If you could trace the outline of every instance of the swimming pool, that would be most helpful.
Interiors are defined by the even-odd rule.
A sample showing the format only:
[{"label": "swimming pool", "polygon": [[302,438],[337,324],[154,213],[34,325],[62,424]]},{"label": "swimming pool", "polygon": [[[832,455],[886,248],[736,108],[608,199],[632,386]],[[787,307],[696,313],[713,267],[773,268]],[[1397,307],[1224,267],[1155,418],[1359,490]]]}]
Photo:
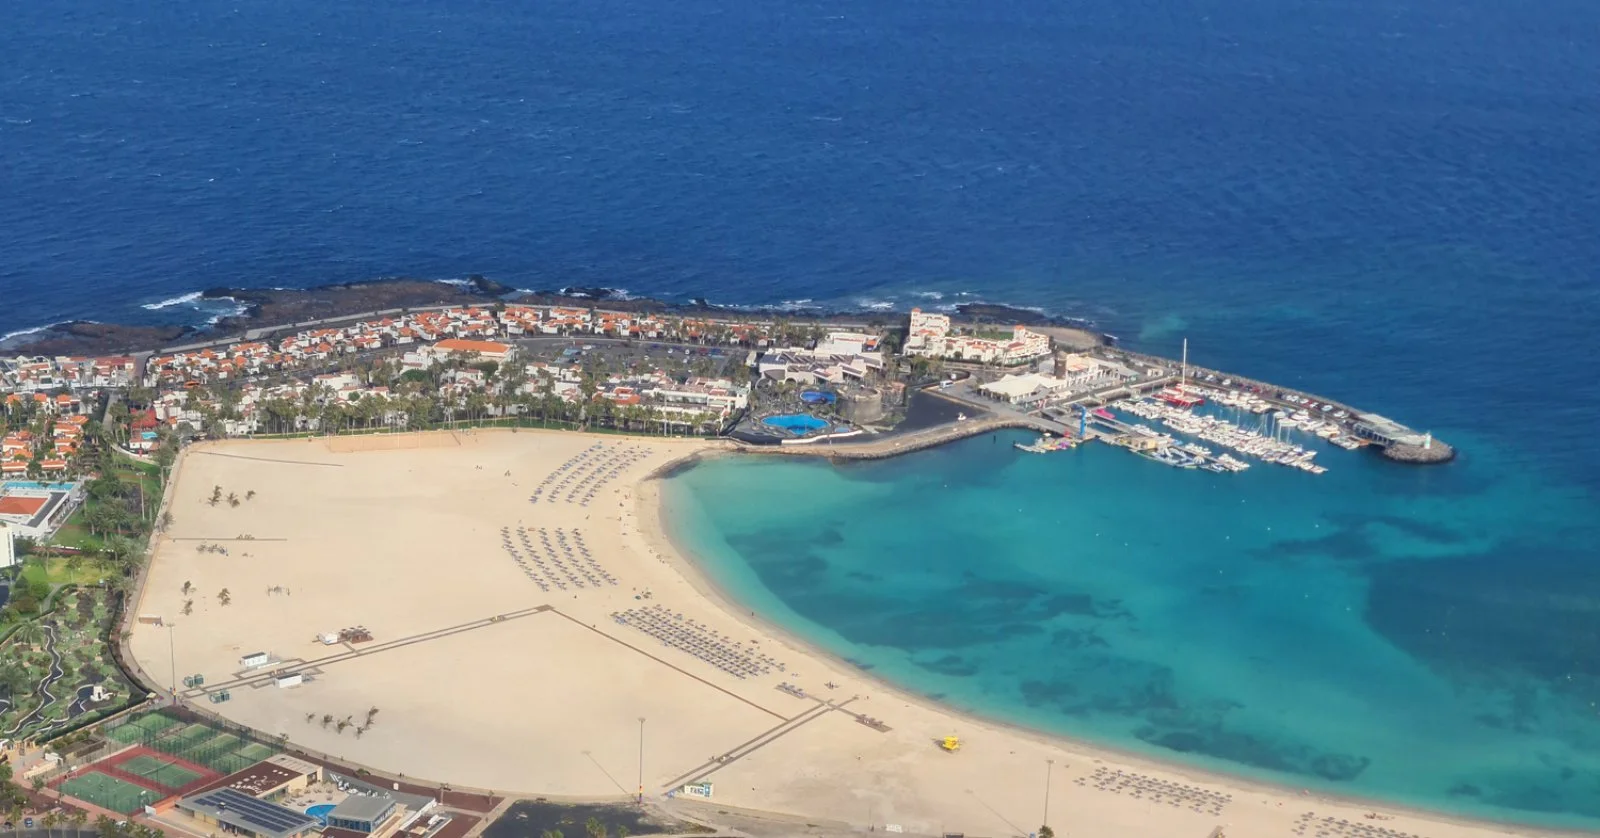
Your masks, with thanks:
[{"label": "swimming pool", "polygon": [[318,804],[306,808],[305,813],[309,816],[317,818],[323,827],[327,827],[327,815],[335,808],[335,804]]},{"label": "swimming pool", "polygon": [[800,435],[828,427],[829,422],[807,414],[787,414],[772,416],[761,420],[763,425]]},{"label": "swimming pool", "polygon": [[76,484],[69,482],[51,483],[32,481],[16,481],[8,480],[1,484],[4,488],[15,490],[62,491],[69,491]]},{"label": "swimming pool", "polygon": [[807,404],[832,404],[836,403],[837,398],[836,394],[830,392],[813,390],[808,390],[801,393],[801,400]]}]

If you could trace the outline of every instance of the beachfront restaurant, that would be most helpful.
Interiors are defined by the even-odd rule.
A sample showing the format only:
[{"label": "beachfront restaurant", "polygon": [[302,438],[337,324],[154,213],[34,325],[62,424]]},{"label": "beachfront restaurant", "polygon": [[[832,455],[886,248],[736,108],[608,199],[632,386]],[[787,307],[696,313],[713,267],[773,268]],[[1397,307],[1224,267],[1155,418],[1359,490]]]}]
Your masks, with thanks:
[{"label": "beachfront restaurant", "polygon": [[394,798],[360,795],[353,795],[346,798],[327,814],[327,823],[329,827],[367,834],[379,833],[384,829],[386,822],[395,817],[398,809],[398,803]]}]

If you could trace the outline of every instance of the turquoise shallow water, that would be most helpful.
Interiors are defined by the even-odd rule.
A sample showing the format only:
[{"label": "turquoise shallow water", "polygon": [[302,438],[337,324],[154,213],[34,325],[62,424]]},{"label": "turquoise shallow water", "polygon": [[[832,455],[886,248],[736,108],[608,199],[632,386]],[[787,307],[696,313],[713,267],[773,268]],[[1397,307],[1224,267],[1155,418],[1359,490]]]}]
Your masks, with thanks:
[{"label": "turquoise shallow water", "polygon": [[1250,777],[1486,817],[1569,826],[1600,826],[1600,724],[1596,724],[1596,639],[1588,570],[1576,547],[1595,535],[1586,493],[1520,477],[1485,441],[1455,434],[1475,455],[1446,468],[1396,467],[1369,453],[1324,452],[1322,477],[1261,464],[1240,475],[1180,472],[1098,444],[1042,457],[1014,452],[1015,433],[1000,433],[891,461],[841,466],[783,458],[713,459],[671,479],[663,495],[674,536],[733,597],[820,646],[907,688],[1001,720]]}]

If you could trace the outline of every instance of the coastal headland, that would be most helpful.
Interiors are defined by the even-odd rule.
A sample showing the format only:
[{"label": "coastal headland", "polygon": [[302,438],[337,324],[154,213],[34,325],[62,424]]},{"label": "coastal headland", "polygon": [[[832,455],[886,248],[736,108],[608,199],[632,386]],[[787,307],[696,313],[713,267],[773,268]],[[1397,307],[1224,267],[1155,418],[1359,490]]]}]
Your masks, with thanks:
[{"label": "coastal headland", "polygon": [[[673,543],[661,506],[660,483],[684,463],[727,450],[727,443],[560,432],[447,432],[197,444],[181,454],[168,502],[173,522],[160,537],[131,613],[163,621],[133,623],[127,647],[147,684],[175,688],[182,701],[312,752],[391,773],[506,793],[591,799],[663,798],[689,784],[710,783],[712,808],[749,809],[803,817],[833,833],[894,827],[911,834],[1027,835],[1045,820],[1073,834],[1305,835],[1472,836],[1531,834],[1529,829],[1470,822],[1269,786],[1152,762],[979,719],[898,690],[785,634],[726,598]],[[375,727],[365,737],[317,721],[366,712],[377,707]],[[218,488],[246,500],[213,504]],[[201,688],[180,685],[195,673],[205,676]],[[222,689],[232,698],[216,705],[206,699]],[[940,747],[954,735],[960,750]]]},{"label": "coastal headland", "polygon": [[[400,333],[386,324],[380,338],[370,327],[426,312],[518,309],[554,312],[588,311],[583,329],[542,326],[545,337],[623,339],[665,336],[641,330],[606,335],[599,326],[602,313],[615,322],[667,317],[733,331],[742,323],[791,335],[796,325],[820,336],[826,329],[849,329],[875,343],[880,337],[893,340],[893,347],[920,338],[919,311],[912,310],[912,329],[903,330],[896,315],[878,311],[782,311],[714,306],[701,299],[679,304],[627,296],[608,288],[567,288],[551,291],[520,292],[481,276],[447,282],[390,279],[305,289],[207,289],[204,298],[233,300],[242,310],[204,330],[69,322],[25,336],[23,344],[10,348],[42,358],[129,351],[133,356],[108,360],[128,364],[132,380],[191,387],[203,384],[217,371],[206,368],[182,381],[146,368],[147,361],[170,361],[179,355],[209,364],[207,352],[233,357],[242,347],[252,347],[251,358],[230,357],[260,374],[263,344],[296,344],[295,353],[306,353],[339,329],[368,329],[362,343],[331,347],[320,362],[308,354],[296,356],[324,373],[345,368],[332,356],[356,350],[357,356],[403,349]],[[1286,412],[1313,401],[1326,412],[1341,407],[1339,422],[1347,433],[1360,430],[1393,461],[1417,464],[1446,462],[1456,455],[1450,446],[1378,416],[1357,426],[1361,410],[1271,385],[1114,347],[1113,337],[1094,331],[1090,322],[1049,317],[1032,310],[970,302],[954,307],[965,335],[1006,335],[1005,323],[1040,341],[1043,347],[1124,364],[1124,385],[1053,402],[1060,408],[1108,405],[1112,390],[1130,396],[1151,396],[1157,383],[1175,383],[1182,388],[1223,381],[1272,401]],[[791,442],[828,443],[785,452],[871,459],[977,433],[952,421],[936,434],[920,427],[914,441],[901,432],[894,441],[857,433],[814,435]],[[1032,427],[1048,433],[1067,434],[1071,417],[1039,409],[1050,405],[1035,403],[1032,411],[998,411],[1011,421],[987,420],[994,427]],[[471,336],[512,339],[537,334],[494,313],[487,322],[504,321],[487,334],[475,330]],[[867,373],[846,364],[822,375],[836,383]],[[772,349],[773,345],[746,330],[744,344]],[[782,380],[819,380],[816,368]],[[1030,350],[1027,371],[1039,369],[1039,354]],[[988,412],[980,398],[971,404],[975,416]],[[700,329],[695,342],[706,345],[710,329]],[[805,349],[813,363],[827,353]],[[1132,370],[1141,364],[1147,371],[1143,380]],[[956,348],[953,367],[960,368],[961,348]],[[928,387],[927,370],[921,372],[922,387]],[[933,314],[948,328],[951,318]],[[287,369],[275,361],[269,369]],[[915,370],[905,383],[916,383]]]}]

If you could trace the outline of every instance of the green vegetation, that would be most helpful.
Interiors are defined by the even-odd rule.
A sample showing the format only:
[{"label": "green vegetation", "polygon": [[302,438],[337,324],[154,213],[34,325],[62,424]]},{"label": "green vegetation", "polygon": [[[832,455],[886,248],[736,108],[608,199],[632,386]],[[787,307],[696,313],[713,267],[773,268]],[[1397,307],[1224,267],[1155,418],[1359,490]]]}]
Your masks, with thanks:
[{"label": "green vegetation", "polygon": [[[17,573],[12,596],[0,615],[0,738],[42,739],[125,706],[136,690],[116,668],[112,651],[114,603],[138,572],[161,498],[164,470],[159,464],[142,463],[114,450],[113,434],[97,423],[89,423],[77,464],[84,481],[84,502],[53,537],[43,542],[19,541],[23,562]],[[82,708],[77,718],[71,716],[81,688],[101,686],[108,698]]]},{"label": "green vegetation", "polygon": [[28,558],[22,566],[21,578],[33,584],[43,584],[55,587],[66,585],[98,585],[121,573],[121,568],[116,563],[93,557],[70,556],[62,558]]},{"label": "green vegetation", "polygon": [[[0,709],[0,735],[25,739],[44,736],[78,722],[119,710],[134,695],[134,688],[112,662],[107,649],[112,615],[100,588],[68,586],[54,590],[49,607],[43,613],[18,620],[0,647],[0,695],[7,699]],[[97,686],[103,690],[107,698],[84,709],[82,716],[74,718],[71,711],[80,689]]]}]

